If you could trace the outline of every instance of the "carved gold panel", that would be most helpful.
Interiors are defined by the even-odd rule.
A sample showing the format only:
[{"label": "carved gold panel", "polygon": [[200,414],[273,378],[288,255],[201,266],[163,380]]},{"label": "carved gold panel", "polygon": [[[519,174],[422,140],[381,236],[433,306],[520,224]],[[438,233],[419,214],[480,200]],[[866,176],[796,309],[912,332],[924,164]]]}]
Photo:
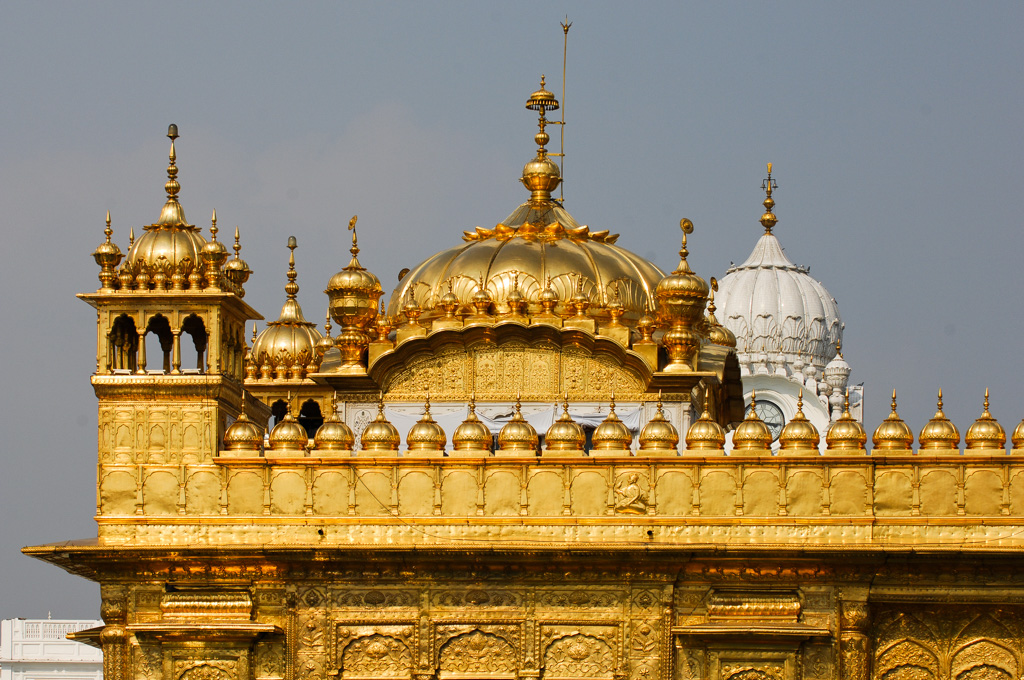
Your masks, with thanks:
[{"label": "carved gold panel", "polygon": [[522,399],[530,401],[557,401],[567,391],[570,401],[609,400],[613,394],[620,401],[638,401],[644,398],[645,384],[641,378],[609,357],[591,354],[578,347],[559,348],[530,346],[524,343],[508,342],[498,346],[486,346],[470,352],[454,349],[413,357],[384,387],[387,399],[415,401],[422,400],[428,391],[434,400],[467,400],[474,391],[478,399],[508,401],[511,395],[521,394]]}]

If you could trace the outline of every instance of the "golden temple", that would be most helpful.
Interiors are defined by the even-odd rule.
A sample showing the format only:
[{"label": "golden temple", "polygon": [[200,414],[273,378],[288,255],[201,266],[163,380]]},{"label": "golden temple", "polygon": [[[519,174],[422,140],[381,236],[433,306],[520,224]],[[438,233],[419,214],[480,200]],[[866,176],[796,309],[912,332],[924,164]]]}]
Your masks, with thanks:
[{"label": "golden temple", "polygon": [[[700,232],[683,219],[679,265],[668,274],[617,244],[619,236],[578,224],[553,195],[562,175],[547,150],[546,114],[560,105],[542,83],[526,104],[540,115],[536,152],[520,178],[530,197],[492,230],[478,228],[404,275],[386,303],[380,279],[360,264],[356,217],[351,218],[351,261],[326,283],[328,318],[323,334],[302,313],[292,237],[281,315],[249,341],[246,324],[264,318],[243,299],[250,274],[235,230],[232,257],[213,216],[208,238],[187,221],[181,204],[173,124],[163,211],[122,254],[107,218],[105,241],[92,253],[100,269],[98,290],[79,296],[97,310],[97,359],[92,381],[99,403],[96,539],[25,548],[25,552],[100,583],[104,626],[74,637],[102,647],[107,680],[869,680],[1018,678],[1024,668],[1024,420],[1008,438],[987,403],[964,437],[939,408],[917,439],[893,408],[871,438],[850,411],[849,394],[835,394],[840,414],[822,433],[803,414],[804,393],[777,440],[744,396],[734,334],[715,319],[714,289],[689,263]],[[762,221],[769,236],[775,223],[770,176]]]}]

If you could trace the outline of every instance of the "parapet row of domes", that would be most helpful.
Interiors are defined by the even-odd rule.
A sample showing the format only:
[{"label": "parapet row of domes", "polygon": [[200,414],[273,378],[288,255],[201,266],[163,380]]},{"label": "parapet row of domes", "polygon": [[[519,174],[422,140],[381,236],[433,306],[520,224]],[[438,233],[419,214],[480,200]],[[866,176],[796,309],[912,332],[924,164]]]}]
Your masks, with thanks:
[{"label": "parapet row of domes", "polygon": [[[584,428],[571,417],[567,398],[561,416],[549,427],[544,437],[544,451],[553,455],[583,455],[588,440]],[[618,416],[612,399],[607,417],[592,433],[590,455],[629,455],[634,435]],[[520,400],[516,399],[513,418],[502,427],[497,438],[497,450],[508,455],[532,455],[538,452],[539,437],[535,428],[522,416]],[[821,435],[802,412],[802,393],[797,412],[780,432],[780,455],[818,455]],[[920,451],[932,454],[959,453],[960,435],[957,427],[943,414],[940,390],[937,411],[918,436]],[[839,455],[865,451],[867,435],[862,425],[850,415],[848,398],[841,417],[830,425],[826,433],[826,451]],[[752,407],[744,421],[735,430],[731,455],[770,455],[773,438],[767,426]],[[431,417],[429,396],[422,417],[406,435],[407,450],[413,454],[442,455],[448,442],[444,429]],[[983,413],[969,428],[964,439],[969,452],[1003,451],[1007,438],[1004,428],[990,415],[987,389]],[[914,435],[897,413],[894,392],[891,413],[878,427],[872,439],[875,451],[887,453],[912,452]],[[377,418],[367,425],[360,436],[361,449],[371,453],[399,452],[402,440],[400,432],[385,416],[383,399],[379,400]],[[353,451],[356,438],[351,428],[339,419],[332,404],[331,413],[314,435],[312,451],[328,454]],[[307,432],[289,412],[269,433],[269,450],[277,456],[301,456],[309,445]],[[455,431],[451,440],[455,452],[489,452],[493,443],[490,429],[476,416],[475,401],[470,400],[468,417]],[[639,451],[675,451],[680,439],[677,429],[665,418],[660,398],[655,416],[643,427],[638,437]],[[706,409],[688,430],[685,439],[687,451],[707,452],[724,450],[726,434]],[[264,441],[261,429],[243,414],[225,431],[224,448],[235,453],[261,451]],[[1024,419],[1011,436],[1014,449],[1024,448]]]}]

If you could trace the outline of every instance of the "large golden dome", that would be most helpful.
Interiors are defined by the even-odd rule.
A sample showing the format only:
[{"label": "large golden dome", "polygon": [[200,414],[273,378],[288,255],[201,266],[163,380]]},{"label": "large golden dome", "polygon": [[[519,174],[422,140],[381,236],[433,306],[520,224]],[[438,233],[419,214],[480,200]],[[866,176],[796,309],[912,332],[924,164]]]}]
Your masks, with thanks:
[{"label": "large golden dome", "polygon": [[477,228],[463,235],[465,243],[437,253],[412,269],[392,293],[388,307],[388,315],[398,315],[409,298],[410,292],[423,312],[421,322],[444,315],[439,301],[448,291],[449,280],[460,303],[460,311],[472,311],[473,298],[481,289],[481,280],[499,315],[509,312],[507,300],[514,289],[513,281],[518,273],[518,288],[527,303],[527,315],[541,312],[542,293],[549,283],[560,301],[555,313],[569,312],[568,302],[580,285],[591,304],[591,314],[599,318],[606,318],[605,304],[614,297],[616,287],[625,312],[623,321],[636,321],[653,301],[654,290],[664,274],[652,263],[615,244],[618,236],[607,231],[593,231],[577,222],[551,194],[561,181],[558,166],[547,156],[544,111],[557,109],[558,102],[543,87],[531,96],[527,107],[541,112],[541,132],[534,137],[539,146],[536,157],[525,165],[521,181],[531,192],[530,198],[492,229]]}]

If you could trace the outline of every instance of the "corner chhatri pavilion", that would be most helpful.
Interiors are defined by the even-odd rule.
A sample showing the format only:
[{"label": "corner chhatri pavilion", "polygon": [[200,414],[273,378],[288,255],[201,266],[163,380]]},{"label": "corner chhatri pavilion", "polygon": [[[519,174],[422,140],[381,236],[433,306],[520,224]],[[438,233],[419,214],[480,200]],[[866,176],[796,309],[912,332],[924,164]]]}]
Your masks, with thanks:
[{"label": "corner chhatri pavilion", "polygon": [[[361,265],[354,217],[350,262],[326,283],[328,318],[322,334],[300,309],[293,237],[281,314],[249,341],[248,324],[263,318],[243,297],[249,274],[236,229],[232,256],[213,219],[208,238],[186,220],[179,195],[173,125],[164,210],[122,253],[107,219],[106,240],[94,251],[101,287],[80,297],[97,310],[97,364],[92,380],[99,403],[97,538],[26,548],[25,552],[100,583],[104,626],[74,636],[103,648],[106,680],[826,680],[1010,679],[1024,671],[1024,422],[1016,428],[1008,455],[1005,431],[985,408],[964,439],[940,409],[916,439],[896,410],[874,430],[872,451],[845,384],[850,371],[837,348],[842,326],[825,290],[786,260],[775,238],[770,167],[759,259],[736,268],[724,307],[750,310],[739,295],[765,296],[764,272],[814,294],[789,330],[754,332],[718,322],[710,299],[718,283],[695,272],[689,260],[700,233],[682,219],[680,261],[669,275],[619,245],[617,235],[580,226],[553,195],[562,175],[547,151],[546,114],[559,105],[543,84],[526,105],[539,113],[536,155],[522,171],[529,198],[493,229],[477,229],[405,274],[386,302],[379,278]],[[744,380],[795,384],[793,403],[762,421],[764,391],[744,396]]]}]

